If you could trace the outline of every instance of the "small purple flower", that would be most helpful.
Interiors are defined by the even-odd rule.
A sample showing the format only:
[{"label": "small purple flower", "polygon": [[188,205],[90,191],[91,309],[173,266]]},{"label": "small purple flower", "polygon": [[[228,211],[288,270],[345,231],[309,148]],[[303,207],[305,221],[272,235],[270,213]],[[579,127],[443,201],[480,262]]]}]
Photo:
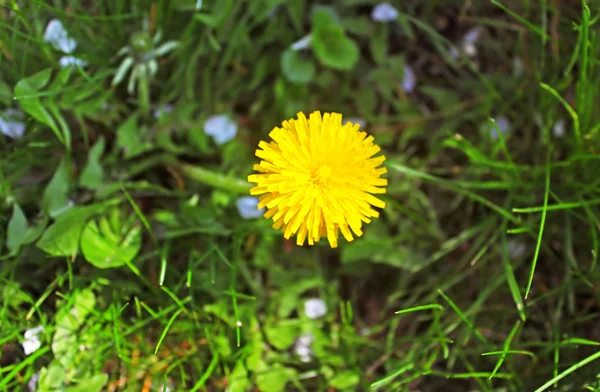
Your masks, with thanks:
[{"label": "small purple flower", "polygon": [[216,115],[207,119],[207,120],[204,124],[204,130],[206,134],[212,136],[216,144],[221,145],[226,143],[231,140],[236,136],[237,132],[237,124],[230,119],[227,115]]},{"label": "small purple flower", "polygon": [[387,3],[379,3],[373,10],[371,16],[372,20],[376,22],[387,23],[393,21],[397,19],[399,14],[396,8],[394,8],[391,4]]},{"label": "small purple flower", "polygon": [[23,121],[24,116],[22,112],[17,109],[9,108],[0,114],[0,133],[12,138],[20,138],[24,135],[26,127]]},{"label": "small purple flower", "polygon": [[405,65],[404,68],[404,73],[402,83],[402,88],[406,93],[410,93],[413,92],[416,86],[417,81],[416,80],[416,76],[413,70],[409,65]]},{"label": "small purple flower", "polygon": [[252,196],[245,196],[238,199],[236,203],[236,206],[241,217],[245,219],[254,219],[259,218],[264,215],[265,210],[264,208],[260,209],[258,208],[259,198]]},{"label": "small purple flower", "polygon": [[84,68],[87,64],[86,61],[76,57],[72,56],[64,56],[59,59],[60,66],[64,68],[68,66],[72,66]]},{"label": "small purple flower", "polygon": [[76,41],[68,36],[68,34],[60,20],[54,19],[48,23],[44,35],[44,40],[50,43],[57,49],[67,54],[71,53],[76,49],[77,45]]}]

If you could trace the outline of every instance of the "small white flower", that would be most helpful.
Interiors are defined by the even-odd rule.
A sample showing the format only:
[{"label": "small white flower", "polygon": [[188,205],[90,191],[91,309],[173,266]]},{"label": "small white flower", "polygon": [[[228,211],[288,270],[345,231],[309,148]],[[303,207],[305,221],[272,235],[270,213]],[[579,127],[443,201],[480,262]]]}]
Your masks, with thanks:
[{"label": "small white flower", "polygon": [[366,122],[364,119],[356,117],[351,117],[345,120],[344,119],[343,125],[345,125],[347,123],[359,124],[360,130],[364,130],[366,127]]},{"label": "small white flower", "polygon": [[476,44],[480,37],[481,33],[481,28],[479,27],[474,27],[467,32],[462,39],[463,43],[467,43]]},{"label": "small white flower", "polygon": [[215,115],[208,118],[204,125],[204,130],[206,134],[212,136],[216,144],[221,145],[231,140],[236,136],[237,132],[237,124],[230,119],[227,115]]},{"label": "small white flower", "polygon": [[398,11],[391,4],[387,3],[379,3],[373,10],[371,16],[372,20],[376,22],[380,22],[385,23],[393,21],[398,18]]},{"label": "small white flower", "polygon": [[498,137],[497,129],[499,129],[502,134],[504,134],[510,130],[511,126],[511,124],[508,118],[504,116],[498,116],[495,120],[497,127],[493,126],[492,125],[491,131],[491,135],[493,139],[497,139]]},{"label": "small white flower", "polygon": [[40,325],[40,326],[26,330],[24,334],[24,342],[23,340],[22,345],[25,355],[29,355],[33,353],[38,350],[41,346],[41,342],[38,335],[44,330],[44,327]]},{"label": "small white flower", "polygon": [[311,319],[316,319],[324,316],[327,312],[327,308],[325,303],[322,299],[318,298],[312,298],[307,300],[304,304],[304,310],[306,315]]},{"label": "small white flower", "polygon": [[65,53],[72,53],[76,49],[77,45],[76,41],[68,36],[68,34],[63,25],[62,22],[56,19],[52,19],[48,24],[46,28],[44,36],[44,40],[50,43],[57,49]]},{"label": "small white flower", "polygon": [[312,40],[312,36],[313,35],[309,34],[295,42],[291,45],[291,49],[295,51],[298,51],[309,48],[311,44]]},{"label": "small white flower", "polygon": [[0,114],[0,133],[12,138],[20,138],[24,135],[25,131],[25,124],[22,122],[24,117],[22,112],[17,109],[9,108]]},{"label": "small white flower", "polygon": [[554,136],[558,138],[562,138],[565,135],[566,131],[566,121],[563,119],[559,119],[554,125],[552,129],[552,132]]},{"label": "small white flower", "polygon": [[84,67],[88,65],[87,61],[81,59],[73,56],[64,56],[59,59],[60,66],[64,68],[68,66],[74,66],[83,68]]},{"label": "small white flower", "polygon": [[406,93],[410,93],[413,92],[416,86],[416,76],[413,70],[409,65],[405,65],[404,68],[404,72],[402,84],[402,88]]},{"label": "small white flower", "polygon": [[299,356],[301,361],[306,363],[312,361],[312,343],[314,340],[313,334],[304,334],[297,339],[294,346],[294,350],[295,354]]},{"label": "small white flower", "polygon": [[245,219],[254,219],[259,218],[264,215],[265,210],[264,208],[260,209],[257,207],[259,202],[259,198],[252,196],[245,196],[238,199],[236,203],[236,206],[240,215]]},{"label": "small white flower", "polygon": [[164,104],[154,110],[153,113],[154,118],[158,119],[164,114],[172,113],[173,109],[172,105],[166,104]]}]

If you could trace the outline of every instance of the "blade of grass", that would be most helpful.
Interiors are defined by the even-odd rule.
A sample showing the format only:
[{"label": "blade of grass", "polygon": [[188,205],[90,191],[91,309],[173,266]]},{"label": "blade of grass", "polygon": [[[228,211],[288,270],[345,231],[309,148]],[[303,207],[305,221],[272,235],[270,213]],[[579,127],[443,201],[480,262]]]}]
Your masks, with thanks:
[{"label": "blade of grass", "polygon": [[460,309],[441,289],[437,289],[438,292],[454,310],[460,318],[482,343],[488,344],[489,342],[473,324]]},{"label": "blade of grass", "polygon": [[533,392],[544,392],[555,383],[559,381],[575,371],[591,362],[595,361],[596,359],[600,358],[600,351],[580,361],[568,368],[564,371],[558,375],[554,377],[538,388]]},{"label": "blade of grass", "polygon": [[541,246],[541,243],[545,224],[548,204],[550,185],[550,162],[551,152],[549,148],[547,152],[546,163],[547,167],[546,168],[545,189],[544,196],[544,201],[541,220],[536,246],[534,257],[532,263],[529,277],[527,287],[525,294],[525,299],[527,299],[531,288],[535,270]]},{"label": "blade of grass", "polygon": [[168,322],[163,331],[158,341],[155,349],[154,354],[158,354],[157,353],[171,326],[177,317],[177,316],[185,309],[181,308],[175,312]]},{"label": "blade of grass", "polygon": [[444,309],[441,305],[437,304],[429,304],[427,305],[423,305],[397,311],[395,314],[402,314],[419,311],[432,309],[433,310],[445,311],[444,310]]}]

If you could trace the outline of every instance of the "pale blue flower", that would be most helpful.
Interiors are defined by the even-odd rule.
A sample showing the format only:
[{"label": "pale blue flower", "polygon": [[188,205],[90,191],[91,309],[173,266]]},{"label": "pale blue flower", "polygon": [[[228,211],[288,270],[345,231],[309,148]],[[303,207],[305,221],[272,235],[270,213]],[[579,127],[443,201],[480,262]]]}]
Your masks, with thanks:
[{"label": "pale blue flower", "polygon": [[291,45],[291,49],[295,51],[298,51],[306,49],[310,47],[312,40],[312,36],[313,35],[309,34],[299,40],[295,42]]},{"label": "pale blue flower", "polygon": [[173,109],[172,105],[168,104],[164,104],[154,110],[153,113],[154,118],[158,119],[163,116],[161,115],[172,113]]},{"label": "pale blue flower", "polygon": [[327,312],[327,307],[325,303],[322,299],[318,298],[311,298],[306,300],[304,304],[304,310],[306,315],[311,319],[316,319],[324,316]]},{"label": "pale blue flower", "polygon": [[417,81],[416,80],[416,76],[413,70],[409,65],[405,65],[404,68],[404,72],[402,84],[402,88],[406,93],[410,93],[413,92],[416,86]]},{"label": "pale blue flower", "polygon": [[385,23],[393,21],[397,19],[399,15],[397,9],[392,6],[391,4],[387,3],[379,3],[373,10],[371,16],[372,20],[376,22],[380,22]]},{"label": "pale blue flower", "polygon": [[63,25],[62,22],[56,19],[52,19],[48,24],[46,28],[44,36],[44,40],[50,43],[57,49],[67,54],[72,53],[76,49],[77,45],[76,41],[68,36],[68,34]]},{"label": "pale blue flower", "polygon": [[305,363],[312,361],[312,355],[313,351],[312,348],[312,344],[314,340],[314,336],[310,333],[308,333],[300,336],[296,341],[294,345],[294,350],[295,354],[299,356],[300,360]]},{"label": "pale blue flower", "polygon": [[260,209],[258,208],[259,198],[252,196],[245,196],[238,199],[236,203],[236,206],[241,217],[245,219],[254,219],[259,218],[264,215],[265,210],[264,208]]},{"label": "pale blue flower", "polygon": [[230,119],[227,115],[216,115],[207,119],[207,120],[204,124],[204,130],[206,134],[212,136],[216,144],[220,145],[226,143],[231,140],[236,136],[237,132],[237,124]]},{"label": "pale blue flower", "polygon": [[37,389],[38,382],[40,377],[39,372],[33,374],[27,383],[27,385],[29,392],[35,392]]},{"label": "pale blue flower", "polygon": [[506,134],[511,128],[511,124],[509,119],[506,117],[501,115],[496,118],[495,119],[495,120],[497,127],[493,126],[492,127],[490,132],[493,139],[497,139],[498,135],[497,130],[499,129],[502,134]]},{"label": "pale blue flower", "polygon": [[64,56],[59,59],[60,66],[64,68],[68,66],[82,67],[82,68],[86,66],[88,64],[86,61],[76,57],[72,56]]},{"label": "pale blue flower", "polygon": [[4,111],[0,116],[0,132],[6,136],[13,138],[20,138],[24,135],[26,127],[23,121],[23,114],[20,110],[16,109],[9,108]]}]

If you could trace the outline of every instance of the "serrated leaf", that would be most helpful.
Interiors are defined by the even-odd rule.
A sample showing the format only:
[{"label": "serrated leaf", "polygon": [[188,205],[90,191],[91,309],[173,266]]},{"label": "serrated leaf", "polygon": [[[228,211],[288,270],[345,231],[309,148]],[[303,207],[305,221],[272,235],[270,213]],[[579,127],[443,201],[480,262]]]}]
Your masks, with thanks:
[{"label": "serrated leaf", "polygon": [[320,62],[329,67],[336,69],[347,70],[352,69],[359,59],[359,50],[357,44],[351,39],[346,36],[341,26],[335,25],[331,25],[314,29],[313,34],[312,46],[316,56]]},{"label": "serrated leaf", "polygon": [[86,260],[98,268],[115,268],[131,262],[138,253],[141,247],[141,230],[140,226],[136,226],[124,233],[120,233],[111,225],[107,219],[103,217],[100,222],[90,221],[86,226],[83,232],[81,240],[81,245],[83,254]]},{"label": "serrated leaf", "polygon": [[42,200],[42,210],[47,214],[54,217],[64,210],[68,203],[68,193],[71,183],[71,167],[69,159],[62,159],[53,177],[44,192]]},{"label": "serrated leaf", "polygon": [[12,216],[9,222],[7,230],[7,246],[9,250],[11,255],[15,255],[18,252],[26,237],[28,227],[27,220],[22,210],[19,205],[15,203],[13,206],[13,211]]},{"label": "serrated leaf", "polygon": [[294,50],[288,49],[282,54],[281,61],[281,66],[283,74],[289,81],[294,83],[305,84],[313,79],[315,71],[315,67],[311,60],[302,58],[302,55]]},{"label": "serrated leaf", "polygon": [[86,165],[83,170],[80,179],[80,184],[82,187],[86,187],[90,189],[98,189],[103,185],[104,179],[104,173],[103,168],[100,162],[100,159],[104,151],[105,145],[104,138],[100,138],[96,144],[92,148],[89,153]]}]

